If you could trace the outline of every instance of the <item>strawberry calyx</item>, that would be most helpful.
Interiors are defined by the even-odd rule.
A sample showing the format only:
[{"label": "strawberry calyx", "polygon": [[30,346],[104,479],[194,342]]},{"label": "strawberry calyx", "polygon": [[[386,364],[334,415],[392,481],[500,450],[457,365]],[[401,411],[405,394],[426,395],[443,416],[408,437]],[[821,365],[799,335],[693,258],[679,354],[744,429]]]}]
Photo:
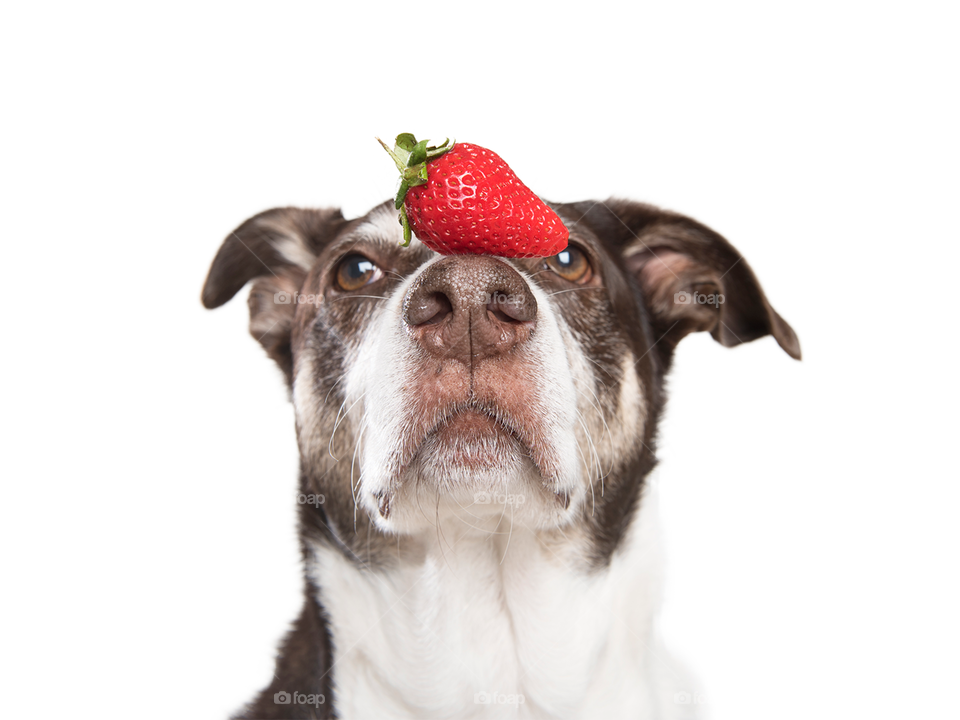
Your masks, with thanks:
[{"label": "strawberry calyx", "polygon": [[401,180],[395,200],[395,206],[400,212],[400,219],[403,229],[403,246],[408,246],[412,235],[411,230],[404,206],[404,201],[410,188],[428,183],[427,163],[449,151],[455,145],[448,138],[439,146],[428,146],[428,140],[417,141],[412,133],[400,133],[395,140],[395,147],[391,150],[380,138],[376,138],[392,158],[401,174]]}]

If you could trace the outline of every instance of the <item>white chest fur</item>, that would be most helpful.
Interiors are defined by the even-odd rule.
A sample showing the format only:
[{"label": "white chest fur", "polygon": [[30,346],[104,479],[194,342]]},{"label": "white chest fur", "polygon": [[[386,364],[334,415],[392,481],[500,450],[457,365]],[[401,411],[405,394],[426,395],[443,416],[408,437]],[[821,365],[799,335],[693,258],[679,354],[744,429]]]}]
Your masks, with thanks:
[{"label": "white chest fur", "polygon": [[310,573],[320,589],[320,599],[330,620],[335,662],[332,670],[337,711],[343,720],[389,718],[679,718],[688,707],[674,702],[675,693],[693,689],[661,647],[651,625],[659,599],[660,578],[655,509],[648,496],[625,544],[605,569],[588,571],[578,553],[576,538],[539,536],[524,528],[497,532],[455,532],[449,527],[426,539],[414,556],[392,571],[360,570],[335,550],[317,545]]}]

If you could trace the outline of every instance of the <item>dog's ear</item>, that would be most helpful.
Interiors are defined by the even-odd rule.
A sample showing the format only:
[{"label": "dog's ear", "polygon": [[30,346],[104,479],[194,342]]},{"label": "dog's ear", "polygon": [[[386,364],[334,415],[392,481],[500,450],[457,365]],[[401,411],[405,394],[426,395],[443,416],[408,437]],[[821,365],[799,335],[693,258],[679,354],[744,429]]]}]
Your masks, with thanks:
[{"label": "dog's ear", "polygon": [[292,360],[291,335],[296,307],[296,297],[320,250],[346,223],[339,209],[278,208],[263,212],[247,220],[227,236],[213,261],[202,291],[202,303],[207,308],[216,308],[230,300],[247,282],[254,280],[248,302],[250,313],[250,332],[282,369],[289,385],[292,381]]},{"label": "dog's ear", "polygon": [[799,340],[792,329],[771,306],[753,272],[738,251],[718,233],[687,217],[635,202],[613,199],[604,202],[584,202],[570,206],[570,215],[586,225],[621,258],[625,266],[640,284],[657,338],[671,350],[688,333],[708,330],[715,340],[729,348],[771,334],[790,356],[799,360],[801,356]]}]

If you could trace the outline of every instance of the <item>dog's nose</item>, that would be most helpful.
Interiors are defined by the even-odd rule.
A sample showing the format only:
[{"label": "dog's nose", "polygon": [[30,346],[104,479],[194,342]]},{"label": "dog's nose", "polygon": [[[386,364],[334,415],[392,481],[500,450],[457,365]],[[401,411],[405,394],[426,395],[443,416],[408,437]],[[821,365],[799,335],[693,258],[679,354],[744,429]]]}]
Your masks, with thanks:
[{"label": "dog's nose", "polygon": [[427,268],[413,284],[404,299],[403,318],[413,336],[422,347],[435,356],[454,359],[468,365],[481,359],[504,354],[529,338],[536,325],[537,303],[526,282],[511,266],[491,256],[457,255],[446,257]]}]

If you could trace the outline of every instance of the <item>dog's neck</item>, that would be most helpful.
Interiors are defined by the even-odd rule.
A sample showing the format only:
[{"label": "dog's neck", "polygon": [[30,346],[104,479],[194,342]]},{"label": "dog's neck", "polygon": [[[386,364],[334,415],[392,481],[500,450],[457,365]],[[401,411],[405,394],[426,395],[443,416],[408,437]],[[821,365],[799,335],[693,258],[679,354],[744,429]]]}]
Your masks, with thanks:
[{"label": "dog's neck", "polygon": [[363,567],[327,544],[315,543],[309,573],[329,618],[336,661],[332,671],[342,717],[482,717],[486,711],[504,713],[490,705],[516,705],[521,717],[577,716],[587,707],[595,717],[619,717],[626,707],[642,718],[652,710],[649,683],[641,681],[666,670],[648,649],[657,646],[650,627],[659,596],[659,559],[654,499],[646,497],[621,549],[601,568],[590,568],[583,539],[563,532],[540,532],[509,526],[505,519],[495,533],[459,526],[442,527],[413,541],[404,538],[397,563],[389,569]]}]

